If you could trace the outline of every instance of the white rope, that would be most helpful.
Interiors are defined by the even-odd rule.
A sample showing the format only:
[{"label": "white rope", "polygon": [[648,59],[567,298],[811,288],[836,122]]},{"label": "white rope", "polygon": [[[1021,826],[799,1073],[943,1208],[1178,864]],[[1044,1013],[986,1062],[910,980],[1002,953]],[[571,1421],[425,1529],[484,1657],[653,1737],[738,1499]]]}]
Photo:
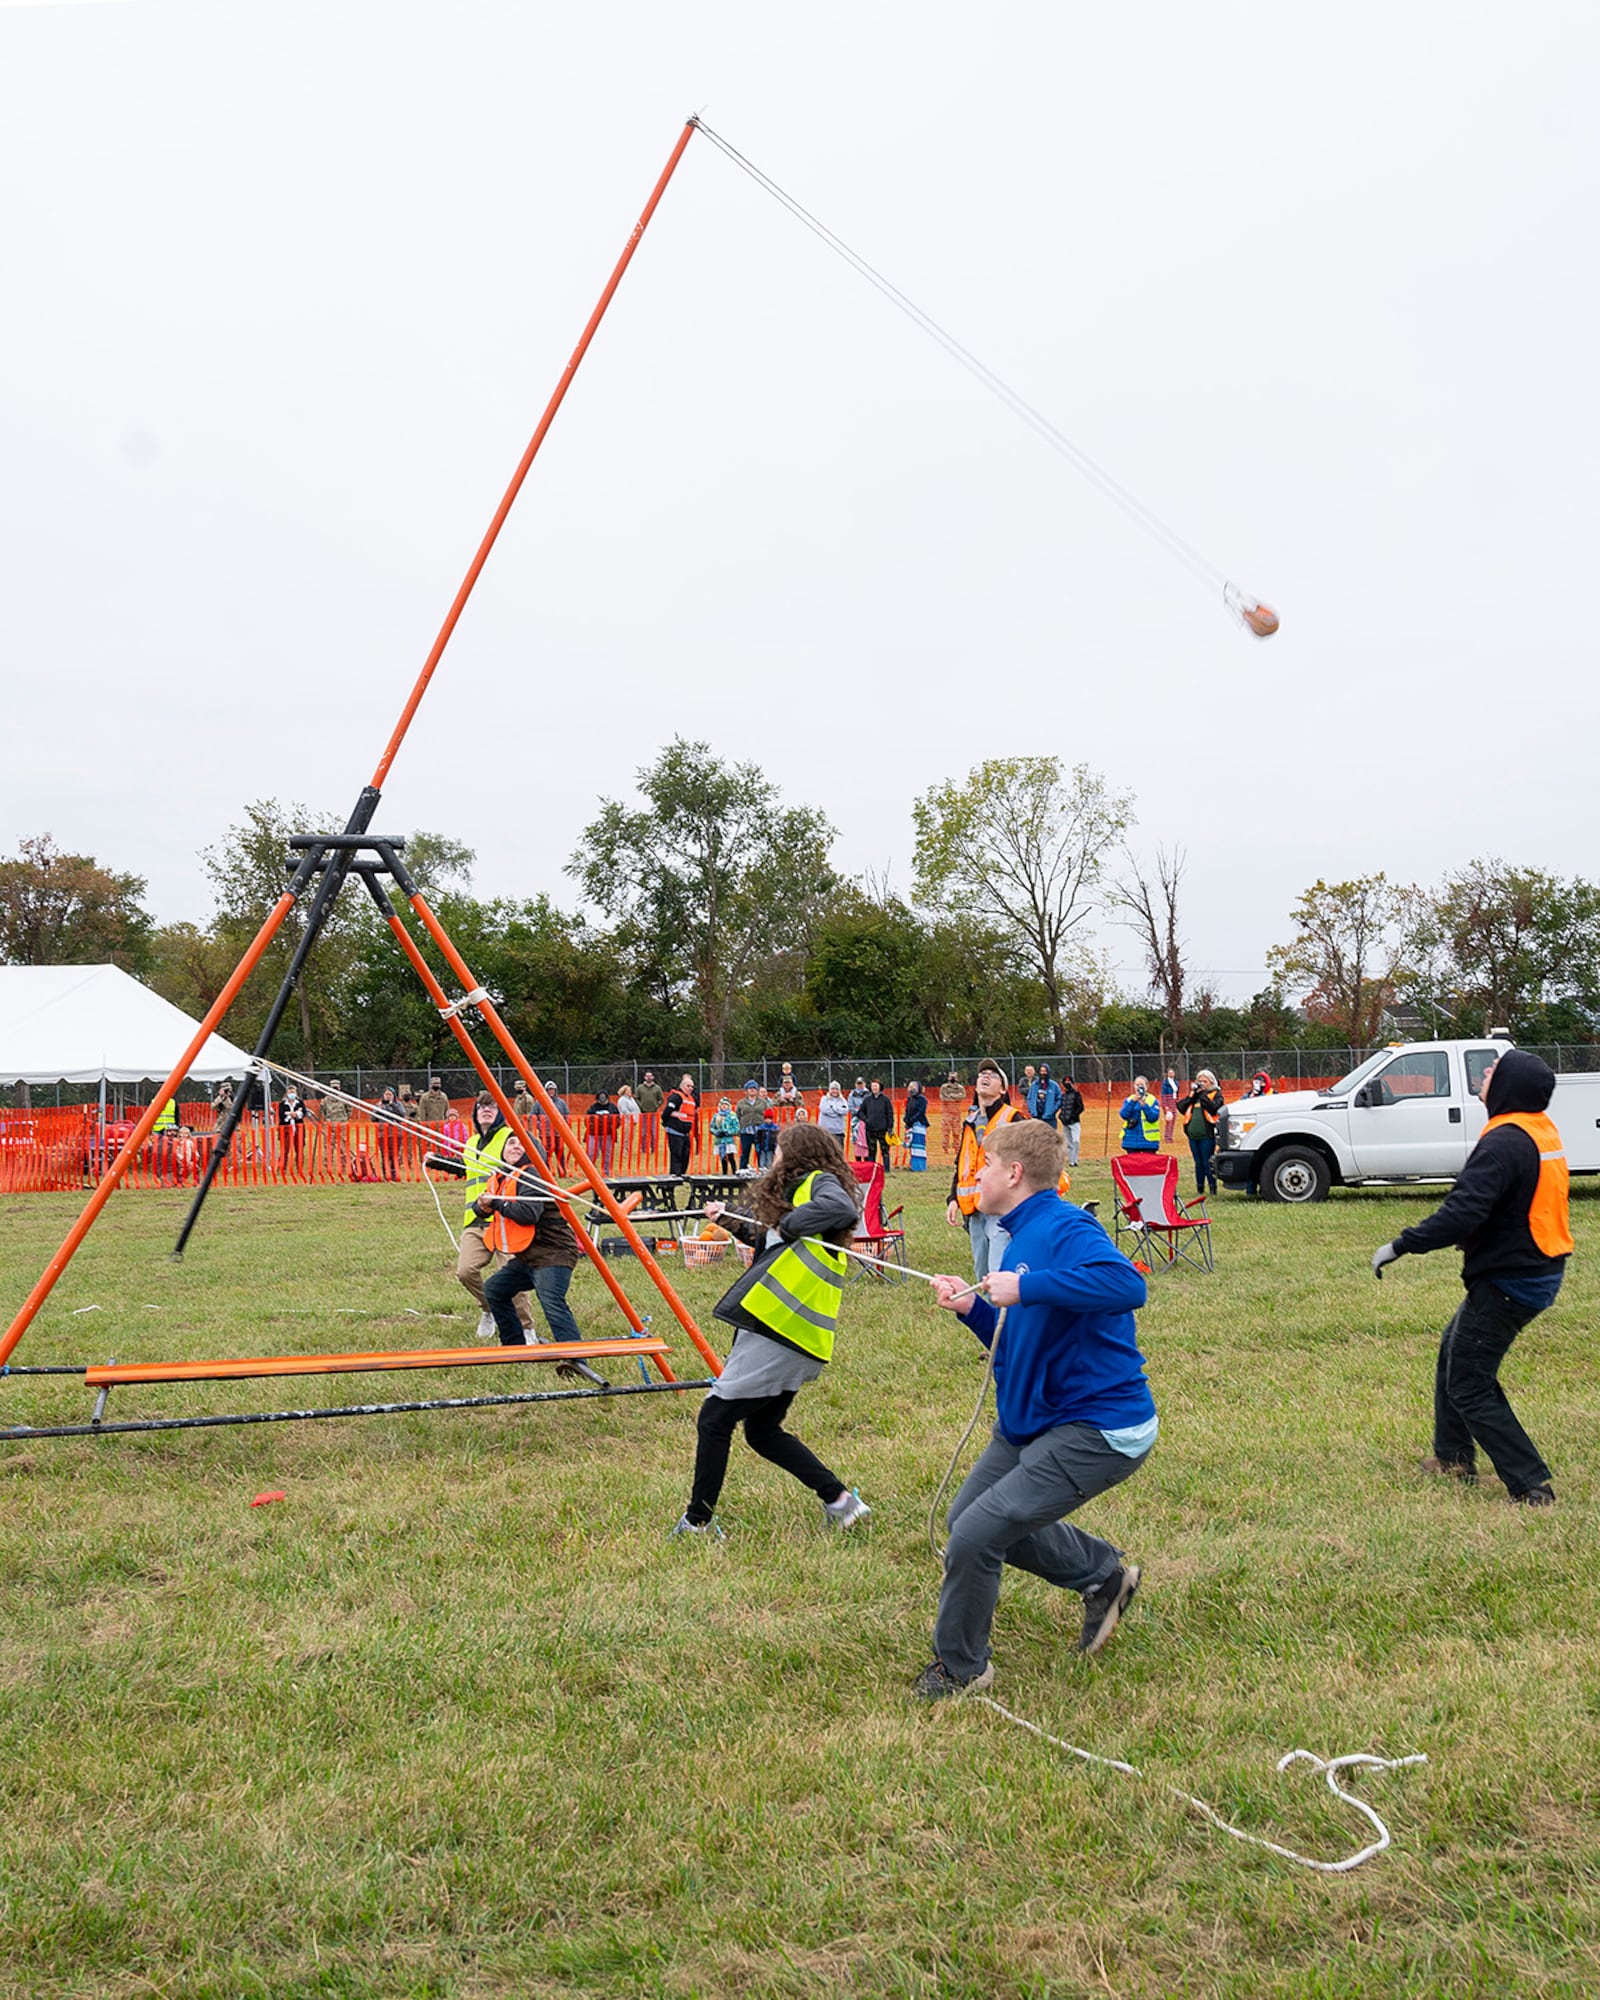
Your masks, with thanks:
[{"label": "white rope", "polygon": [[[401,1113],[390,1113],[342,1090],[320,1084],[314,1079],[265,1058],[257,1058],[259,1065],[334,1100],[359,1109],[373,1121],[418,1135],[426,1134],[429,1151],[450,1155],[457,1162],[464,1162],[467,1143],[453,1139],[435,1127],[423,1125]],[[583,1183],[574,1191],[540,1176],[529,1162],[515,1169],[520,1179],[527,1181],[537,1192],[569,1206],[579,1197],[592,1195],[593,1191]]]},{"label": "white rope", "polygon": [[945,1550],[938,1540],[938,1519],[944,1496],[954,1476],[957,1467],[981,1415],[993,1376],[994,1359],[1005,1320],[1005,1309],[1000,1309],[994,1334],[988,1347],[983,1377],[972,1413],[935,1492],[928,1515],[927,1530],[929,1545],[935,1561],[943,1565]]},{"label": "white rope", "polygon": [[1356,1766],[1387,1770],[1428,1763],[1427,1755],[1421,1753],[1397,1758],[1385,1758],[1367,1753],[1350,1753],[1327,1760],[1299,1747],[1284,1754],[1274,1767],[1281,1773],[1298,1760],[1308,1761],[1325,1774],[1328,1787],[1338,1798],[1364,1816],[1376,1830],[1379,1838],[1339,1861],[1322,1861],[1227,1823],[1208,1803],[1174,1785],[1150,1779],[1145,1771],[1131,1763],[1095,1754],[1056,1736],[983,1693],[966,1696],[1047,1743],[1086,1762],[1151,1782],[1160,1782],[1162,1789],[1200,1813],[1209,1823],[1235,1839],[1261,1847],[1293,1863],[1315,1871],[1336,1874],[1351,1871],[1391,1846],[1392,1839],[1388,1826],[1370,1805],[1342,1787],[1336,1779],[1339,1771]]},{"label": "white rope", "polygon": [[[1150,1782],[1155,1782],[1232,1838],[1261,1847],[1293,1863],[1320,1873],[1341,1874],[1357,1868],[1392,1845],[1389,1827],[1369,1804],[1342,1788],[1336,1778],[1339,1771],[1356,1766],[1388,1770],[1428,1763],[1425,1753],[1390,1759],[1367,1753],[1349,1753],[1325,1760],[1302,1748],[1292,1749],[1280,1758],[1275,1768],[1281,1773],[1298,1760],[1308,1761],[1325,1774],[1330,1791],[1368,1820],[1378,1834],[1377,1840],[1341,1860],[1330,1862],[1310,1857],[1228,1823],[1207,1802],[1165,1781],[1153,1780],[1139,1766],[1092,1752],[1056,1736],[980,1691],[964,1695],[1056,1748],[1083,1761]],[[993,1376],[994,1362],[1007,1315],[1001,1308],[989,1347],[985,1372],[974,1409],[934,1495],[927,1522],[928,1543],[936,1561],[943,1565],[944,1550],[938,1543],[937,1524],[941,1502],[981,1415]]]},{"label": "white rope", "polygon": [[705,122],[696,118],[697,127],[711,143],[912,321],[916,326],[1158,543],[1208,586],[1221,587],[1227,608],[1246,625],[1245,607],[1255,608],[1256,600],[1238,588],[1220,570],[1110,474],[1045,415],[817,217]]},{"label": "white rope", "polygon": [[442,1225],[452,1245],[452,1249],[459,1254],[459,1241],[446,1218],[435,1181],[430,1176],[428,1183]]}]

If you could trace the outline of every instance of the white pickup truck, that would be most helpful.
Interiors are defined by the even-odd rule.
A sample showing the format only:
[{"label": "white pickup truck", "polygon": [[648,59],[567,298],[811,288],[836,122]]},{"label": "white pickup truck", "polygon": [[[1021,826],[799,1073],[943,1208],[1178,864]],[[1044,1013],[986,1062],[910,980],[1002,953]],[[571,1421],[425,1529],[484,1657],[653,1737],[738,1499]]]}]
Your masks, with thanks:
[{"label": "white pickup truck", "polygon": [[[1219,1182],[1280,1202],[1316,1202],[1326,1199],[1330,1186],[1415,1180],[1444,1181],[1456,1178],[1487,1119],[1479,1093],[1486,1069],[1512,1045],[1502,1038],[1412,1043],[1380,1050],[1329,1088],[1270,1095],[1233,1103],[1215,1162]],[[1549,1111],[1562,1135],[1572,1173],[1600,1173],[1600,1073],[1559,1075]]]}]

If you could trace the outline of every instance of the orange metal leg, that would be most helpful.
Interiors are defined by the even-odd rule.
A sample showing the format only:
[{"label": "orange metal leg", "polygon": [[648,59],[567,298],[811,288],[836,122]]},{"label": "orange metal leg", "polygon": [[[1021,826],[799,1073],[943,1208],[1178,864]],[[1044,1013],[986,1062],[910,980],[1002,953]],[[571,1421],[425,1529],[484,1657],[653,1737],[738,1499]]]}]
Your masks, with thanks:
[{"label": "orange metal leg", "polygon": [[[388,918],[393,933],[436,1008],[446,1020],[467,1059],[493,1097],[506,1121],[534,1158],[539,1150],[456,1014],[451,1011],[448,999],[400,918],[391,910]],[[555,1197],[576,1237],[636,1333],[644,1332],[643,1321],[565,1194]],[[658,1357],[656,1362],[666,1380],[674,1379],[667,1364]]]},{"label": "orange metal leg", "polygon": [[[721,1363],[662,1269],[569,1124],[554,1105],[544,1085],[506,1027],[492,1001],[485,998],[477,1002],[480,1015],[529,1086],[562,1143],[569,1150],[599,1202],[613,1218],[678,1321],[714,1374],[721,1374]],[[480,992],[479,984],[419,891],[409,892],[411,905],[467,993]]]},{"label": "orange metal leg", "polygon": [[295,897],[286,891],[276,904],[175,1067],[158,1091],[102,1178],[79,1217],[12,1322],[0,1345],[0,1366],[7,1361],[95,1221],[108,1198],[133,1163],[159,1115],[193,1065],[212,1032],[218,1026],[294,904]]}]

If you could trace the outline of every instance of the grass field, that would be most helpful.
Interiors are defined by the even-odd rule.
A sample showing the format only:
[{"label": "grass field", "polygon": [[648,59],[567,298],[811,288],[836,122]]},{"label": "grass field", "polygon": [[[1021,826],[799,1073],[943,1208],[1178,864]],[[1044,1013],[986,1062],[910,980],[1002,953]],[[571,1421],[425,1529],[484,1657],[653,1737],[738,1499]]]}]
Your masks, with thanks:
[{"label": "grass field", "polygon": [[[1085,1514],[1145,1566],[1146,1587],[1115,1643],[1092,1665],[1073,1657],[1077,1603],[1008,1577],[996,1630],[997,1696],[1051,1730],[1197,1792],[1241,1824],[1329,1858],[1366,1837],[1313,1773],[1274,1775],[1282,1750],[1427,1752],[1429,1765],[1364,1781],[1396,1845],[1350,1878],[1318,1877],[1222,1837],[1155,1786],[1078,1765],[975,1705],[913,1706],[938,1579],[923,1537],[927,1505],[979,1383],[979,1350],[917,1287],[851,1286],[836,1364],[798,1400],[794,1425],[875,1507],[865,1530],[828,1539],[810,1497],[736,1444],[720,1546],[665,1539],[686,1495],[697,1396],[0,1447],[0,1991],[22,1995],[936,1995],[1588,1995],[1600,1990],[1600,1588],[1595,1569],[1595,1201],[1574,1202],[1580,1254],[1559,1305],[1518,1344],[1507,1373],[1514,1400],[1555,1468],[1560,1506],[1542,1514],[1422,1480],[1435,1335],[1458,1295],[1456,1259],[1409,1260],[1376,1285],[1368,1255],[1428,1201],[1351,1193],[1313,1211],[1218,1203],[1217,1273],[1162,1278],[1142,1322],[1164,1434],[1147,1468]],[[119,1195],[16,1357],[21,1362],[465,1342],[470,1325],[400,1317],[465,1311],[427,1195],[387,1188],[219,1195],[181,1267],[166,1262],[179,1196]],[[415,1376],[117,1393],[111,1415],[430,1393]],[[0,1256],[9,1313],[77,1211],[71,1198],[8,1200]],[[914,1264],[961,1269],[965,1244],[944,1228],[939,1179],[899,1176]],[[83,1387],[12,1379],[0,1388],[10,1423],[81,1418]],[[591,1331],[615,1325],[592,1272],[573,1293]],[[688,1273],[684,1289],[708,1326],[717,1275]],[[1088,1168],[1075,1192],[1105,1196],[1105,1169]]]}]

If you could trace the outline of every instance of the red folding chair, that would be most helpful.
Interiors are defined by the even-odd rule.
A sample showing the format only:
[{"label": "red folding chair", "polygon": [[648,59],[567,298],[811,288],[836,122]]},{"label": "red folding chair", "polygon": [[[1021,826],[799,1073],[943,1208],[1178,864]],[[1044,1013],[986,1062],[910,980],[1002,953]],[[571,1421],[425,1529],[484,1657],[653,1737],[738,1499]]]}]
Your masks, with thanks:
[{"label": "red folding chair", "polygon": [[851,1263],[851,1276],[870,1276],[885,1281],[907,1282],[904,1231],[892,1225],[903,1213],[903,1206],[898,1206],[886,1216],[883,1207],[885,1175],[881,1161],[852,1163],[855,1177],[864,1190],[861,1224],[850,1245],[855,1250],[899,1267],[895,1269]]},{"label": "red folding chair", "polygon": [[1177,1195],[1179,1163],[1175,1156],[1150,1153],[1126,1153],[1112,1157],[1111,1166],[1115,1190],[1114,1239],[1120,1249],[1124,1234],[1134,1238],[1131,1254],[1154,1274],[1167,1270],[1180,1260],[1208,1273],[1214,1270],[1209,1218],[1204,1213],[1203,1196],[1184,1204]]}]

